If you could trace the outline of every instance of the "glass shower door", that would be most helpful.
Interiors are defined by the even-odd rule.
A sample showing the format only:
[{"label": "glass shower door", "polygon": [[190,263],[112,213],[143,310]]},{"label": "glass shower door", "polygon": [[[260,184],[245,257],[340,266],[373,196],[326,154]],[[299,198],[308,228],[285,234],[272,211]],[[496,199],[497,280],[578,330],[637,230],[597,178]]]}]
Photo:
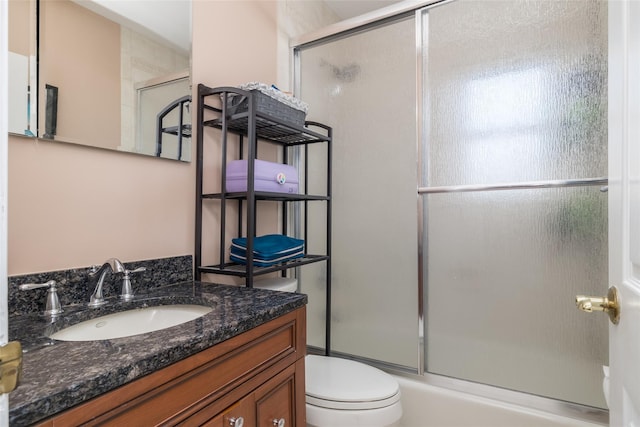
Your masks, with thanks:
[{"label": "glass shower door", "polygon": [[[308,117],[333,126],[332,257],[331,351],[379,361],[418,370],[418,312],[417,201],[416,82],[415,21],[413,15],[367,30],[300,48],[298,52],[300,83],[299,96],[311,105]],[[324,341],[324,272],[319,264],[303,267],[299,277],[301,290],[309,295],[308,316],[308,344],[322,348]],[[309,204],[309,245],[320,244],[324,241],[324,218]],[[325,182],[323,169],[309,172],[313,185]],[[312,159],[323,153],[314,153]]]},{"label": "glass shower door", "polygon": [[607,323],[582,314],[573,306],[576,293],[605,294],[608,277],[607,240],[607,195],[603,183],[607,173],[607,2],[598,1],[496,1],[455,1],[433,8],[423,15],[423,83],[425,104],[422,185],[424,189],[423,202],[426,328],[425,353],[428,372],[600,408],[605,407],[602,391],[602,366],[607,364]]}]

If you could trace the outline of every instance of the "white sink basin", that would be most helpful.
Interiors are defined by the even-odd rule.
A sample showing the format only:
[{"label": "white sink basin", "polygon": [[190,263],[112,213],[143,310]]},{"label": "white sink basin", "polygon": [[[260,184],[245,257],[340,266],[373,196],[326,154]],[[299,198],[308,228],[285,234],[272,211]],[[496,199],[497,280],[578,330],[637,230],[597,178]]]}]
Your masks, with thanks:
[{"label": "white sink basin", "polygon": [[125,337],[156,331],[178,325],[195,319],[211,312],[213,308],[197,305],[162,305],[164,306],[149,307],[130,310],[102,316],[73,325],[50,335],[50,338],[63,341],[88,341],[101,340]]}]

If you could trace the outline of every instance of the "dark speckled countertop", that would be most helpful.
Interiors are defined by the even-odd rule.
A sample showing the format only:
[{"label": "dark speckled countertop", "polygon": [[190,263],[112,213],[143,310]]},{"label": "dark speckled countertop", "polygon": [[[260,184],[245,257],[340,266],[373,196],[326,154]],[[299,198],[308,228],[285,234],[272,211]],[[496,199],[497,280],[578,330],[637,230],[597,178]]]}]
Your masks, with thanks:
[{"label": "dark speckled countertop", "polygon": [[[65,307],[65,313],[53,323],[43,316],[31,314],[12,318],[10,322],[10,339],[22,341],[24,353],[22,378],[18,388],[9,395],[10,425],[16,427],[32,424],[180,360],[305,305],[307,301],[306,295],[196,282],[187,282],[164,287],[137,294],[135,300],[127,303],[112,298],[104,307],[90,309],[83,305]],[[192,321],[163,330],[130,337],[88,342],[66,342],[50,340],[46,335],[81,321],[111,313],[138,307],[172,304],[178,303],[199,304],[213,307],[212,312]]]}]

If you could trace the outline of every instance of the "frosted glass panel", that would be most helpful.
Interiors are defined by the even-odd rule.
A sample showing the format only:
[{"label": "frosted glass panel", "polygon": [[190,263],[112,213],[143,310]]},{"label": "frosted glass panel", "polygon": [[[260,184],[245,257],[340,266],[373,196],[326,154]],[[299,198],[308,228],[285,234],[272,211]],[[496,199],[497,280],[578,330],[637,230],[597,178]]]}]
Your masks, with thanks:
[{"label": "frosted glass panel", "polygon": [[425,59],[429,143],[425,154],[428,158],[427,181],[432,186],[564,179],[606,176],[607,158],[606,88],[607,73],[607,2],[590,0],[572,1],[545,0],[533,1],[496,0],[492,1],[456,1],[430,10],[428,16],[428,54]]},{"label": "frosted glass panel", "polygon": [[[333,158],[332,301],[332,350],[417,368],[418,330],[417,202],[416,193],[417,172],[416,161],[416,82],[415,24],[413,19],[407,19],[304,50],[300,53],[301,85],[300,97],[310,105],[309,118],[329,124],[334,128]],[[323,313],[314,306],[324,303],[321,283],[325,279],[322,271],[311,271],[307,268],[302,274],[301,283],[302,292],[308,293],[312,313]],[[324,329],[317,326],[325,320],[314,316],[308,318],[309,343],[318,343],[325,338],[315,336]],[[324,234],[324,222],[314,220],[310,228]],[[310,174],[323,183],[322,170]],[[322,238],[312,238],[316,242],[322,242]]]},{"label": "frosted glass panel", "polygon": [[428,279],[427,340],[427,371],[603,408],[601,365],[608,364],[608,323],[604,317],[587,315],[575,308],[574,299],[576,294],[605,295],[608,281],[607,258],[607,195],[596,187],[438,194],[428,196],[426,204],[428,223],[427,237]]},{"label": "frosted glass panel", "polygon": [[[598,316],[587,316],[575,308],[575,294],[605,295],[608,283],[607,228],[607,195],[597,187],[568,187],[562,188],[431,194],[424,197],[426,288],[426,368],[430,372],[596,407],[605,408],[602,390],[602,365],[608,363],[607,321]],[[430,186],[507,183],[607,177],[607,2],[598,1],[458,1],[432,8],[424,18],[428,30],[422,35],[429,50],[424,59],[425,128],[423,185]]]}]

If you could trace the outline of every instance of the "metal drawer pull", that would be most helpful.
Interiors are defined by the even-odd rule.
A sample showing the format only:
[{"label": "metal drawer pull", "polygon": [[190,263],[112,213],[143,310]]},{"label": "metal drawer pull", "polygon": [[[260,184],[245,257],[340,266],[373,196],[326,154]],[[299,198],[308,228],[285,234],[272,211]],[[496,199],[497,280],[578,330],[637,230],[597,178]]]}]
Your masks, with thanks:
[{"label": "metal drawer pull", "polygon": [[237,418],[233,417],[229,419],[229,423],[230,427],[243,427],[244,421],[243,417],[239,417]]},{"label": "metal drawer pull", "polygon": [[284,418],[279,418],[281,419],[274,419],[273,421],[273,425],[276,427],[285,427],[286,422]]}]

